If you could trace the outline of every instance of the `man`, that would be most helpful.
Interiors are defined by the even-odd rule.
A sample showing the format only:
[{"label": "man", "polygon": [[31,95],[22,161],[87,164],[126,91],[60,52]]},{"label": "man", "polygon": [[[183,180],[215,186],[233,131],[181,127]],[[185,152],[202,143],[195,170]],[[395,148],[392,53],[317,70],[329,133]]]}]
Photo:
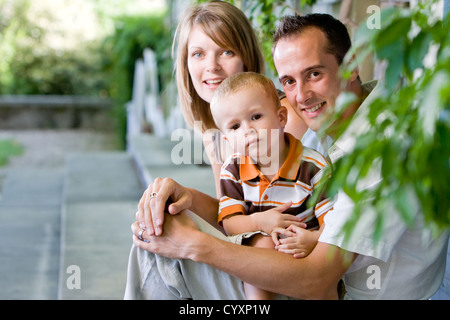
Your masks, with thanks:
[{"label": "man", "polygon": [[[194,298],[244,298],[236,278],[266,290],[301,299],[320,299],[326,297],[343,276],[348,293],[348,298],[361,299],[412,299],[429,298],[439,287],[445,268],[445,255],[448,235],[443,235],[437,239],[425,239],[421,213],[416,214],[416,222],[413,228],[407,228],[397,214],[393,214],[380,243],[372,242],[373,213],[369,211],[356,227],[349,242],[345,242],[342,227],[352,210],[353,204],[347,196],[340,192],[333,210],[326,216],[324,229],[318,243],[310,255],[301,259],[294,259],[289,255],[270,250],[260,249],[234,244],[199,222],[196,216],[191,217],[198,223],[195,225],[185,212],[176,216],[166,215],[163,235],[159,237],[143,236],[151,242],[143,242],[134,237],[135,246],[140,247],[141,267],[148,250],[158,255],[149,254],[150,264],[159,265],[150,272],[154,279],[141,282],[137,290],[136,280],[129,280],[127,296],[132,297],[131,291],[141,290],[137,295],[141,297],[152,297],[143,292],[162,281],[166,287],[180,296]],[[340,22],[328,15],[310,15],[303,17],[285,17],[276,31],[273,52],[275,65],[289,101],[312,130],[316,130],[323,124],[340,93],[345,90],[354,93],[358,99],[345,113],[341,119],[353,118],[348,133],[335,142],[328,152],[332,161],[350,151],[354,142],[354,133],[365,128],[361,125],[367,102],[381,90],[378,86],[369,95],[370,87],[361,84],[356,69],[349,80],[341,81],[338,76],[338,68],[350,46],[350,40],[346,29]],[[160,263],[172,264],[170,275],[161,271]],[[360,187],[365,188],[377,182],[376,174],[372,181],[363,181]],[[327,134],[334,136],[335,123],[326,128]],[[136,236],[141,228],[135,223],[133,229]],[[183,281],[173,281],[178,277],[182,277]],[[131,270],[138,273],[142,270]]]},{"label": "man", "polygon": [[[352,212],[354,204],[344,193],[340,192],[332,212],[325,221],[325,229],[319,241],[359,255],[345,275],[344,279],[349,298],[367,299],[372,298],[390,299],[403,298],[410,299],[429,298],[439,287],[445,268],[445,255],[448,235],[444,234],[435,240],[427,237],[421,213],[416,211],[415,225],[408,229],[394,209],[384,228],[383,237],[379,243],[375,242],[372,234],[376,216],[374,212],[366,212],[355,227],[351,239],[345,243],[342,228]],[[327,152],[333,162],[351,151],[355,142],[355,138],[368,127],[365,118],[369,101],[381,93],[382,89],[380,84],[374,88],[375,83],[361,84],[356,70],[354,70],[348,82],[344,83],[337,78],[337,70],[350,46],[349,41],[344,35],[346,31],[344,26],[328,15],[317,14],[304,17],[297,16],[285,19],[275,34],[273,51],[275,66],[289,102],[312,130],[316,131],[321,128],[342,89],[355,94],[359,100],[345,111],[339,122],[350,119],[352,120],[344,135],[339,138]],[[379,177],[375,169],[371,178],[360,182],[361,191],[379,182]],[[324,131],[334,139],[338,123],[333,123]]]}]

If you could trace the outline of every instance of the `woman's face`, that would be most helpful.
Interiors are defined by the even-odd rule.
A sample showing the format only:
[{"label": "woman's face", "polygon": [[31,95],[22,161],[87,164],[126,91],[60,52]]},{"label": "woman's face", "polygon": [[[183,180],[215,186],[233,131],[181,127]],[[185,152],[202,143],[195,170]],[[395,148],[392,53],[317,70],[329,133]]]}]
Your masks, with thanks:
[{"label": "woman's face", "polygon": [[244,64],[241,58],[230,48],[223,48],[219,46],[208,36],[204,32],[200,26],[195,25],[191,31],[188,41],[188,58],[187,60],[189,73],[195,89],[199,96],[208,103],[211,101],[214,91],[224,79],[236,73],[244,71]]}]

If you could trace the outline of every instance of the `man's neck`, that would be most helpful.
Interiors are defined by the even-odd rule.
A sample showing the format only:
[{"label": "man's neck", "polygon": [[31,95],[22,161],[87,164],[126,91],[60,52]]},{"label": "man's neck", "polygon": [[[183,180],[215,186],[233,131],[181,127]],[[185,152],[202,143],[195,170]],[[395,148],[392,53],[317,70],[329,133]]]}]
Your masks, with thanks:
[{"label": "man's neck", "polygon": [[367,96],[369,94],[364,91],[360,82],[355,80],[350,86],[347,91],[349,91],[355,94],[357,98],[355,102],[347,107],[346,109],[338,119],[330,125],[330,127],[326,130],[326,134],[334,140],[337,138],[337,135],[341,126],[351,119]]}]

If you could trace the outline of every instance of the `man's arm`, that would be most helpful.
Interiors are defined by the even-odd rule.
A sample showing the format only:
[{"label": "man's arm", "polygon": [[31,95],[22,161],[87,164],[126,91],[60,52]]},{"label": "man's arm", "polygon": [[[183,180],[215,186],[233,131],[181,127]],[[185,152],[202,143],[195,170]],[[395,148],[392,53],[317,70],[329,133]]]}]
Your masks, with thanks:
[{"label": "man's arm", "polygon": [[[269,291],[303,299],[322,299],[328,297],[329,293],[336,288],[336,285],[357,255],[345,251],[337,247],[319,242],[315,248],[308,257],[301,259],[295,259],[290,255],[277,252],[273,250],[233,244],[199,231],[186,213],[175,216],[167,216],[163,235],[159,237],[144,237],[151,242],[147,243],[139,240],[134,236],[134,244],[143,249],[167,257],[177,259],[189,259],[194,261],[208,264],[255,286]],[[133,224],[134,235],[138,234],[139,229],[138,224]],[[268,274],[272,275],[270,277],[262,276]]]},{"label": "man's arm", "polygon": [[[319,242],[308,257],[301,259],[295,259],[290,255],[278,252],[271,249],[256,248],[248,246],[236,245],[223,241],[202,233],[204,240],[200,240],[203,244],[203,248],[193,250],[192,260],[208,264],[237,277],[245,282],[266,290],[302,299],[324,299],[328,297],[331,291],[336,289],[336,286],[356,256],[334,246]],[[269,277],[260,275],[272,275]]]}]

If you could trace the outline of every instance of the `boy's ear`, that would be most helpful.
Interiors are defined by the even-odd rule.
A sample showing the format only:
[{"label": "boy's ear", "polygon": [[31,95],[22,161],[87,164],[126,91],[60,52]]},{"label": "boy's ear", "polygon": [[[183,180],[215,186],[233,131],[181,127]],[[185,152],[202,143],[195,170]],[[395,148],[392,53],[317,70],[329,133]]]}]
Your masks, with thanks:
[{"label": "boy's ear", "polygon": [[279,120],[281,127],[285,127],[287,123],[288,111],[286,107],[284,106],[280,106],[277,113],[278,115]]}]

